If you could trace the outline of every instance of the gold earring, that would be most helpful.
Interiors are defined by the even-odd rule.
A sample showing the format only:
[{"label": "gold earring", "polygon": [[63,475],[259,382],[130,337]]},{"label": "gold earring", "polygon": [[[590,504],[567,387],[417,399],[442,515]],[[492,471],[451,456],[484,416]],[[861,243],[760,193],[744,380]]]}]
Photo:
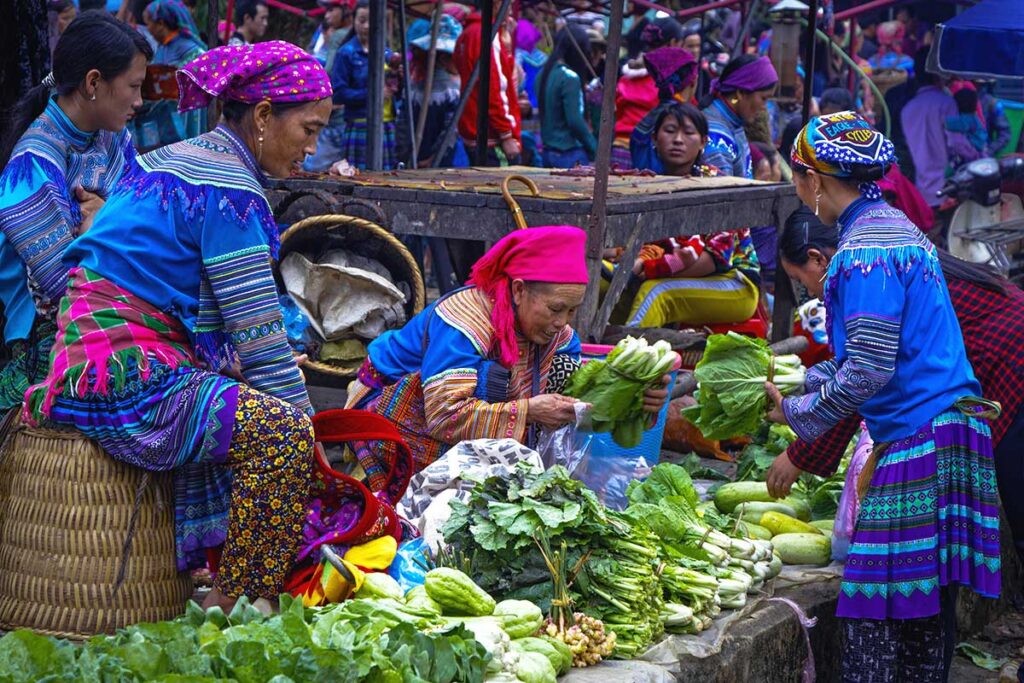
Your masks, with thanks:
[{"label": "gold earring", "polygon": [[261,160],[263,146],[264,140],[264,133],[263,129],[260,129],[260,133],[258,137],[257,161]]},{"label": "gold earring", "polygon": [[733,107],[737,106],[739,102],[739,98],[737,97],[733,97],[729,102],[732,107]]}]

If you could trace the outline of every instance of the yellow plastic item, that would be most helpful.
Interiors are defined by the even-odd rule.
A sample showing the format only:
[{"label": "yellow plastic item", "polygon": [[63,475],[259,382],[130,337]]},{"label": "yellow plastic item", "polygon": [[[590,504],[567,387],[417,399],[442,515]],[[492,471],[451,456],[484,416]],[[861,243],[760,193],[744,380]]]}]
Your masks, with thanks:
[{"label": "yellow plastic item", "polygon": [[349,549],[344,556],[344,560],[367,570],[385,570],[390,567],[396,556],[398,544],[394,537],[387,535]]},{"label": "yellow plastic item", "polygon": [[345,560],[340,560],[340,566],[336,566],[331,562],[327,561],[323,562],[319,581],[313,584],[303,595],[303,606],[312,607],[341,602],[345,600],[362,587],[366,575],[355,565]]}]

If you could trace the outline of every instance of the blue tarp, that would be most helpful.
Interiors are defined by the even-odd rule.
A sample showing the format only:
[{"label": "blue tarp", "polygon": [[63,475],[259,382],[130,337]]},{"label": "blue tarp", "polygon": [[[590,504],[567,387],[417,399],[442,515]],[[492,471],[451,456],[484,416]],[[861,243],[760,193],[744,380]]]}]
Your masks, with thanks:
[{"label": "blue tarp", "polygon": [[1024,0],[983,0],[941,26],[936,45],[935,65],[941,73],[958,74],[968,77],[1007,78],[1024,79]]}]

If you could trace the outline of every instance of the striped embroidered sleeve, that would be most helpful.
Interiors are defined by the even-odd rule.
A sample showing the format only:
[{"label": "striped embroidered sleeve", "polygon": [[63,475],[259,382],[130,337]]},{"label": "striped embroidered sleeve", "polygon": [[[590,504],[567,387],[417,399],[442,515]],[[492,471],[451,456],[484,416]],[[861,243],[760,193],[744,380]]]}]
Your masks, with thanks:
[{"label": "striped embroidered sleeve", "polygon": [[250,386],[296,406],[311,414],[312,410],[304,383],[288,342],[269,259],[269,247],[261,245],[204,259],[204,267],[219,308],[228,335],[241,363],[241,371]]},{"label": "striped embroidered sleeve", "polygon": [[[478,382],[483,381],[493,385],[495,378],[485,371],[489,366],[482,355],[464,335],[435,316],[430,325],[429,343],[422,364],[425,422],[432,437],[446,444],[454,444],[464,440],[483,438],[511,438],[521,442],[526,438],[527,399],[491,402],[478,398]],[[498,399],[500,394],[492,385],[488,390],[489,398]]]},{"label": "striped embroidered sleeve", "polygon": [[820,385],[817,390],[804,396],[787,398],[783,405],[789,424],[803,441],[814,441],[843,419],[858,412],[861,406],[887,384],[894,375],[905,295],[903,285],[879,266],[866,274],[857,273],[840,279],[842,290],[839,298],[841,302],[829,315],[837,315],[841,322],[845,342],[835,376]]},{"label": "striped embroidered sleeve", "polygon": [[51,163],[30,153],[23,153],[10,162],[0,183],[0,228],[25,265],[36,292],[55,305],[66,292],[68,270],[62,263],[63,254],[74,238],[74,233],[81,220],[78,203],[70,197],[65,186],[64,174]]}]

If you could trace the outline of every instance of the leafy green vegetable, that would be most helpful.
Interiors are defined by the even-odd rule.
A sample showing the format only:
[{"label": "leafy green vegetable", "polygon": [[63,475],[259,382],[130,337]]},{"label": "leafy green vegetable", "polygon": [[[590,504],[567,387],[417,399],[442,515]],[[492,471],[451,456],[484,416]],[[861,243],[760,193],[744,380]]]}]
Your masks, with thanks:
[{"label": "leafy green vegetable", "polygon": [[631,503],[649,503],[656,504],[668,496],[680,496],[685,499],[688,505],[695,508],[699,502],[699,495],[694,487],[689,473],[680,466],[668,463],[662,463],[654,467],[648,477],[642,481],[632,481],[627,488],[627,496]]},{"label": "leafy green vegetable", "polygon": [[784,395],[802,389],[805,378],[805,371],[795,356],[774,357],[765,341],[730,332],[723,335],[713,335],[708,338],[704,355],[697,365],[694,372],[699,388],[695,394],[697,405],[684,409],[682,414],[709,439],[726,439],[755,432],[767,411],[768,399],[764,387],[771,372],[772,380]]},{"label": "leafy green vegetable", "polygon": [[641,441],[648,417],[643,408],[643,393],[674,368],[678,356],[667,342],[660,341],[649,346],[644,338],[636,339],[627,336],[614,347],[605,360],[594,360],[587,363],[570,377],[565,394],[579,399],[592,405],[591,417],[595,431],[610,431],[615,442],[624,448],[633,448]]},{"label": "leafy green vegetable", "polygon": [[965,641],[957,644],[955,650],[960,654],[968,658],[978,667],[991,671],[998,671],[1008,660],[1005,658],[997,658],[991,654]]},{"label": "leafy green vegetable", "polygon": [[356,600],[320,609],[303,610],[302,603],[286,595],[281,597],[281,613],[266,618],[243,598],[229,616],[218,610],[203,611],[193,602],[184,616],[172,621],[131,626],[112,636],[96,636],[79,649],[65,641],[38,636],[26,631],[17,631],[0,638],[0,682],[15,683],[34,681],[160,681],[176,683],[214,683],[232,681],[240,683],[283,683],[287,681],[343,681],[478,682],[483,680],[489,657],[483,647],[464,627],[436,628],[438,621],[407,613],[393,600]]}]

